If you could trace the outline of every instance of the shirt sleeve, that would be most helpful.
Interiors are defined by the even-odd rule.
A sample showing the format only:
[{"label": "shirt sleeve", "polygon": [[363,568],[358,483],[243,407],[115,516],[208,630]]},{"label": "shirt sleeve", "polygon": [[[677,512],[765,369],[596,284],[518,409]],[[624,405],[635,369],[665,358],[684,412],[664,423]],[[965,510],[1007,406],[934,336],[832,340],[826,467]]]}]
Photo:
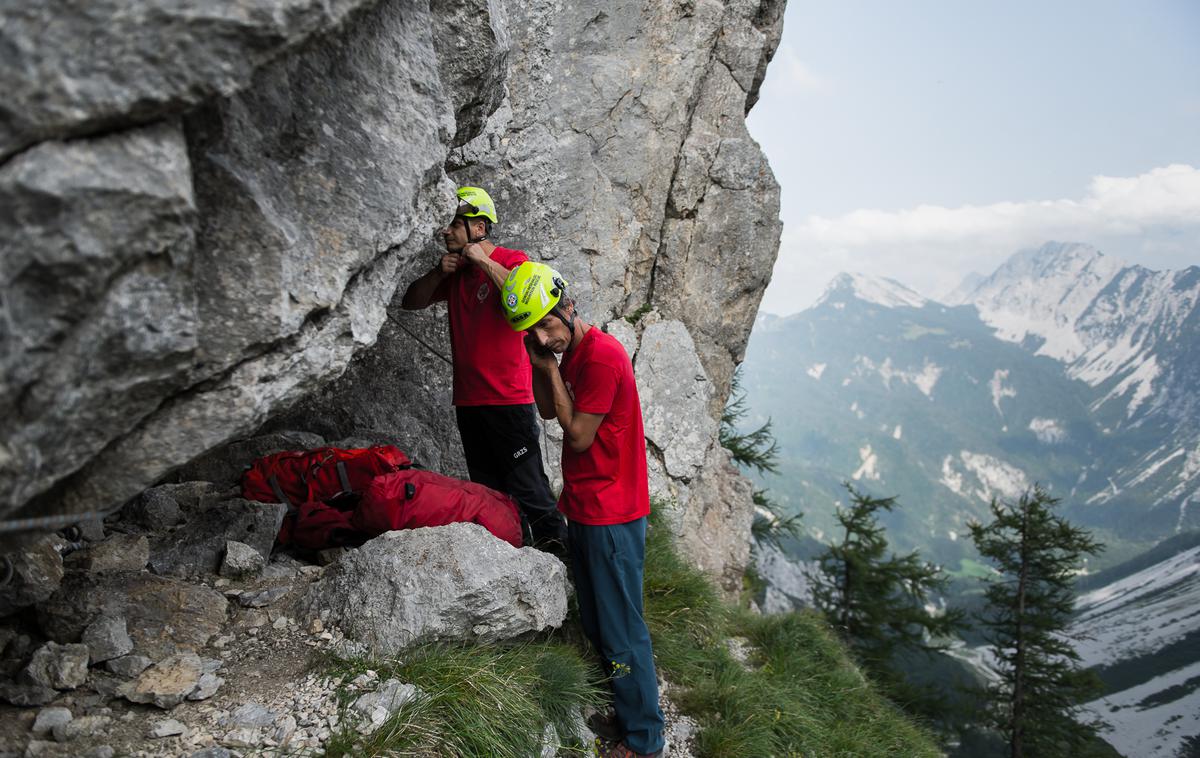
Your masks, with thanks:
[{"label": "shirt sleeve", "polygon": [[435,302],[448,301],[450,292],[451,282],[456,277],[453,275],[443,278],[437,285],[431,297],[431,302]]},{"label": "shirt sleeve", "polygon": [[511,270],[520,264],[531,259],[522,251],[497,247],[492,256],[493,260],[499,263],[506,268]]},{"label": "shirt sleeve", "polygon": [[578,377],[578,385],[573,388],[575,409],[582,412],[600,415],[607,414],[612,409],[620,381],[620,372],[615,367],[601,361],[593,361],[582,367]]}]

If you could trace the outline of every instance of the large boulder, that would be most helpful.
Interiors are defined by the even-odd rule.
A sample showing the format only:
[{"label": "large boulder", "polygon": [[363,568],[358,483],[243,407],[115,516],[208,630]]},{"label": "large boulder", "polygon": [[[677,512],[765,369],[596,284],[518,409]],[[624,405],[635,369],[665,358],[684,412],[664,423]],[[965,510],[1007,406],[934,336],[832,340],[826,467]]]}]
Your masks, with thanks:
[{"label": "large boulder", "polygon": [[375,654],[392,655],[416,643],[448,641],[491,642],[560,626],[566,616],[568,587],[565,567],[557,558],[531,548],[515,549],[476,524],[459,523],[444,527],[388,532],[343,555],[310,589],[302,603],[309,615],[320,615],[350,638],[365,643]]}]

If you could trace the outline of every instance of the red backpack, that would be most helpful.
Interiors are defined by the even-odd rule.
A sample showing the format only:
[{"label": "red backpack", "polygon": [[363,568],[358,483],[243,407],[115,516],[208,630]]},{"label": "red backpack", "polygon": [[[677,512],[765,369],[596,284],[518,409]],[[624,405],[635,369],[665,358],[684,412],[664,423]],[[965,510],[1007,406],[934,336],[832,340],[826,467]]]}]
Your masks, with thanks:
[{"label": "red backpack", "polygon": [[484,527],[495,536],[518,548],[522,547],[522,526],[518,507],[510,496],[477,483],[461,480],[434,472],[409,468],[375,478],[365,490],[348,522],[358,531],[373,536],[392,530],[442,526],[460,522],[476,523]]},{"label": "red backpack", "polygon": [[297,514],[304,504],[346,501],[353,501],[353,496],[362,493],[375,477],[411,467],[412,463],[404,452],[391,444],[369,448],[347,449],[324,447],[306,451],[281,452],[259,458],[253,462],[242,478],[242,497],[261,502],[281,502],[289,505],[289,513],[280,529],[278,540],[282,545],[291,543]]}]

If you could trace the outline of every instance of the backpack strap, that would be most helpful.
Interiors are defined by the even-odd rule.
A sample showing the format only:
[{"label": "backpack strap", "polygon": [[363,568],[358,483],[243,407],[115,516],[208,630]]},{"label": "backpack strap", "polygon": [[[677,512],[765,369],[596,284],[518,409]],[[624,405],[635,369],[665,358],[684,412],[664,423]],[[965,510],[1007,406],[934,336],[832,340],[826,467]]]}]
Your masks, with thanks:
[{"label": "backpack strap", "polygon": [[348,475],[346,466],[344,461],[339,460],[336,464],[336,468],[342,490],[339,495],[352,493],[352,488]]},{"label": "backpack strap", "polygon": [[298,509],[290,500],[283,491],[275,475],[270,475],[267,480],[272,490],[279,502],[286,504],[288,507],[288,515],[295,515]]}]

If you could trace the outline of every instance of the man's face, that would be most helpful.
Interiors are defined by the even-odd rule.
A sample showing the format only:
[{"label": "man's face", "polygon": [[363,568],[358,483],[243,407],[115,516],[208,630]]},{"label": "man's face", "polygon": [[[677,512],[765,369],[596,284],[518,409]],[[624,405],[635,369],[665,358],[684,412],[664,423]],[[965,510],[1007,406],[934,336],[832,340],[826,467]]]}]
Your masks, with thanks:
[{"label": "man's face", "polygon": [[480,218],[469,218],[462,216],[456,216],[450,224],[444,227],[441,231],[448,252],[461,252],[468,243],[468,224],[473,237],[477,240],[482,239],[487,233],[486,222]]},{"label": "man's face", "polygon": [[[570,346],[573,336],[561,318],[551,312],[544,317],[527,330],[542,348],[560,354],[565,352]],[[569,321],[572,306],[566,306],[566,315]]]},{"label": "man's face", "polygon": [[442,233],[447,251],[450,252],[461,252],[465,247],[467,243],[467,219],[462,216],[456,216],[451,223],[442,229]]}]

